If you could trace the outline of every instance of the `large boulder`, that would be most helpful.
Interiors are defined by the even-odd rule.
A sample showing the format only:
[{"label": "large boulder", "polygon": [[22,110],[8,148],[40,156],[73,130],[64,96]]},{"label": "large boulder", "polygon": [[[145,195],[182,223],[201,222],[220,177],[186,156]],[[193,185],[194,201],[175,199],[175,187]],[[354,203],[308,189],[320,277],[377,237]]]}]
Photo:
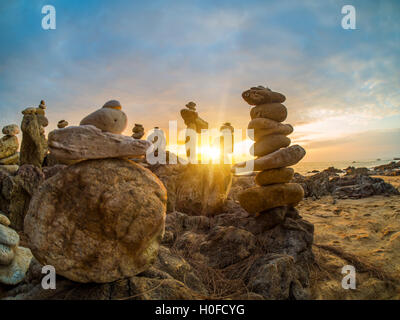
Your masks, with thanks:
[{"label": "large boulder", "polygon": [[67,167],[45,181],[33,197],[25,221],[25,231],[34,255],[40,263],[53,265],[58,273],[73,281],[105,283],[132,276],[144,271],[154,262],[164,230],[166,205],[166,190],[157,177],[148,170],[128,160],[116,159],[86,161]]},{"label": "large boulder", "polygon": [[48,138],[48,142],[51,155],[60,160],[72,160],[95,159],[131,157],[145,156],[147,148],[151,145],[148,141],[135,139],[131,137],[107,132],[103,132],[97,127],[90,125],[83,125],[81,126],[72,126],[50,132]]},{"label": "large boulder", "polygon": [[168,192],[168,211],[172,212],[176,210],[192,215],[202,215],[211,216],[222,212],[226,200],[231,186],[232,176],[229,165],[197,164],[191,164],[185,165],[178,164],[174,165],[162,165],[150,168],[160,179],[164,184]]}]

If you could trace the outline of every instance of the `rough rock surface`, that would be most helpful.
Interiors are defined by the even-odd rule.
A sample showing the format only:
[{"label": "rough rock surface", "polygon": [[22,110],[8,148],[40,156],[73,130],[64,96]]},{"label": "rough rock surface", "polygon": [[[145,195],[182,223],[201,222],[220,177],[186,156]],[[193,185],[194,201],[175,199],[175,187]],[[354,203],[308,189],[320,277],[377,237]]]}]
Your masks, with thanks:
[{"label": "rough rock surface", "polygon": [[298,183],[302,185],[305,192],[305,197],[312,197],[316,199],[326,195],[332,195],[336,198],[342,199],[351,198],[355,199],[369,197],[375,195],[394,195],[399,194],[398,190],[390,184],[379,178],[370,177],[369,175],[352,175],[340,176],[335,173],[332,173],[328,171],[324,171],[313,175],[305,177],[297,173],[296,173],[292,182]]},{"label": "rough rock surface", "polygon": [[108,158],[119,158],[136,157],[145,155],[147,149],[151,144],[145,140],[138,140],[131,137],[105,132],[91,125],[83,125],[81,126],[72,126],[62,129],[55,130],[49,133],[49,148],[51,153],[55,158],[63,160],[101,159]]},{"label": "rough rock surface", "polygon": [[34,193],[44,180],[44,175],[40,168],[33,165],[22,165],[13,177],[8,177],[4,182],[3,191],[7,199],[9,199],[9,205],[8,210],[11,222],[11,226],[17,231],[23,230],[24,219],[28,210],[30,201]]},{"label": "rough rock surface", "polygon": [[178,164],[172,165],[157,165],[150,168],[160,179],[164,184],[168,193],[168,212],[177,210],[192,215],[214,215],[222,212],[226,200],[231,186],[232,176],[229,165],[216,165],[192,164],[184,165]]},{"label": "rough rock surface", "polygon": [[61,278],[57,280],[57,290],[43,290],[40,285],[40,267],[33,265],[28,274],[26,283],[9,291],[4,295],[10,299],[304,299],[309,298],[309,270],[314,260],[311,248],[313,237],[313,225],[302,219],[295,209],[279,208],[283,222],[278,225],[272,226],[264,223],[265,216],[251,217],[236,204],[232,203],[224,212],[213,217],[201,216],[192,216],[176,211],[167,215],[165,236],[153,266],[139,274],[106,284],[78,284]]},{"label": "rough rock surface", "polygon": [[160,240],[163,235],[166,205],[166,190],[157,177],[148,170],[128,160],[115,159],[85,161],[66,168],[45,181],[32,198],[26,218],[24,230],[29,240],[30,246],[35,256],[41,263],[53,265],[59,274],[77,282],[109,282],[135,275],[149,268],[156,258]]}]

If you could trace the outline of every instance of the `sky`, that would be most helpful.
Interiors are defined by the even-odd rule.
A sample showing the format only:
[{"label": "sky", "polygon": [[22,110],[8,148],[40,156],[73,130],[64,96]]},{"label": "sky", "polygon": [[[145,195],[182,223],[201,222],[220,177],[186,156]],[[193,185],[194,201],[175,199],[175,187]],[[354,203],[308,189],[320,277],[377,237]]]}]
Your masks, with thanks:
[{"label": "sky", "polygon": [[[306,161],[359,160],[400,157],[400,1],[349,0],[305,1],[242,1],[231,0],[171,1],[151,1],[1,0],[0,6],[0,127],[12,123],[20,124],[24,108],[38,105],[41,99],[46,100],[49,125],[45,132],[54,130],[58,121],[65,118],[71,125],[78,125],[81,119],[111,99],[119,100],[130,121],[124,134],[130,135],[134,123],[142,123],[147,131],[156,126],[168,132],[169,120],[178,120],[178,130],[185,126],[178,112],[190,101],[195,101],[200,116],[209,122],[210,128],[218,128],[227,120],[237,129],[245,130],[250,119],[250,108],[241,97],[242,92],[252,86],[264,85],[285,95],[289,115],[286,121],[295,127],[291,142],[302,145],[307,151]],[[49,4],[56,8],[56,30],[42,30],[42,7]],[[352,4],[356,11],[356,30],[343,29],[341,25],[343,5]]]}]

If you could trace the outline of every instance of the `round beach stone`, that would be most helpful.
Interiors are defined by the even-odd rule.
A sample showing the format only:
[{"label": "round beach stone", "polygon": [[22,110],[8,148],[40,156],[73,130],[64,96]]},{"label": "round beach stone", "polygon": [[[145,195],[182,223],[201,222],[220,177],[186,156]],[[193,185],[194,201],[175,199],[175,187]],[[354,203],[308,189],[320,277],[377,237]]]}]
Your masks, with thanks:
[{"label": "round beach stone", "polygon": [[265,186],[257,186],[241,191],[238,196],[241,207],[251,214],[258,213],[272,208],[284,206],[295,206],[304,198],[304,191],[300,184],[293,183],[287,183],[283,184],[276,184]]},{"label": "round beach stone", "polygon": [[249,122],[248,127],[249,130],[254,130],[254,137],[249,137],[252,139],[258,141],[262,136],[274,134],[290,135],[293,131],[293,127],[289,124],[283,124],[279,122],[270,119],[264,118],[255,118]]},{"label": "round beach stone", "polygon": [[12,261],[14,257],[14,252],[11,247],[8,246],[3,244],[0,244],[0,265],[9,265]]},{"label": "round beach stone", "polygon": [[258,105],[252,108],[250,112],[250,115],[252,119],[259,118],[265,118],[273,120],[279,122],[283,122],[287,117],[287,109],[283,104],[279,103],[269,103],[271,104],[266,104]]},{"label": "round beach stone", "polygon": [[20,129],[19,129],[18,125],[14,124],[12,124],[3,127],[2,132],[5,135],[14,136],[20,133]]},{"label": "round beach stone", "polygon": [[5,214],[0,213],[0,224],[5,226],[9,226],[10,225],[10,221],[7,216],[3,215]]},{"label": "round beach stone", "polygon": [[122,110],[122,107],[120,102],[116,100],[111,100],[107,102],[103,105],[103,108],[109,108],[118,110]]},{"label": "round beach stone", "polygon": [[6,265],[0,265],[0,283],[3,283],[7,285],[15,285],[23,281],[29,268],[33,256],[30,249],[22,247],[16,247],[14,257],[10,265],[4,266]]},{"label": "round beach stone", "polygon": [[263,156],[271,153],[281,148],[283,148],[289,146],[291,141],[289,138],[284,135],[268,135],[262,137],[251,146],[250,150],[250,154],[254,155],[255,156]]},{"label": "round beach stone", "polygon": [[94,112],[85,117],[80,123],[80,125],[92,125],[98,128],[103,131],[117,134],[121,134],[125,129],[127,125],[127,117],[125,113],[118,109],[105,106],[105,107]]},{"label": "round beach stone", "polygon": [[18,138],[15,136],[10,136],[6,135],[8,136],[3,136],[0,140],[0,159],[3,159],[13,155],[17,152],[19,145]]},{"label": "round beach stone", "polygon": [[103,283],[133,276],[149,268],[157,256],[159,245],[164,232],[167,195],[165,188],[159,179],[150,171],[131,161],[119,159],[105,159],[84,161],[66,168],[44,182],[32,198],[25,221],[24,230],[29,240],[30,248],[39,262],[44,265],[53,265],[59,274],[71,280],[84,283],[91,282]]},{"label": "round beach stone", "polygon": [[69,123],[65,120],[60,120],[57,125],[58,128],[61,129],[67,127]]},{"label": "round beach stone", "polygon": [[19,244],[19,240],[20,240],[18,233],[14,230],[10,228],[7,226],[0,224],[0,244],[4,244],[10,246],[15,246]]},{"label": "round beach stone", "polygon": [[276,168],[278,169],[273,169],[267,170],[260,172],[256,175],[255,180],[256,184],[263,186],[266,185],[281,183],[286,183],[292,180],[292,179],[294,175],[294,169],[292,168]]},{"label": "round beach stone", "polygon": [[250,105],[258,105],[266,103],[276,103],[274,102],[280,103],[284,102],[286,99],[284,95],[280,93],[272,91],[270,89],[259,86],[260,87],[254,87],[250,89],[243,92],[242,95],[243,99]]},{"label": "round beach stone", "polygon": [[0,165],[15,165],[19,163],[19,154],[18,152],[8,157],[1,159],[0,160]]}]

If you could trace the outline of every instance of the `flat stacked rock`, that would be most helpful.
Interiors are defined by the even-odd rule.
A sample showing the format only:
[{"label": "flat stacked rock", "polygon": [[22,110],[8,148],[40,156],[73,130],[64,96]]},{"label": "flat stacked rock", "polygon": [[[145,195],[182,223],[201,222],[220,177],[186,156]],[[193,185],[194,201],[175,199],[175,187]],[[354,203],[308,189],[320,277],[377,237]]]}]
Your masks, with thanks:
[{"label": "flat stacked rock", "polygon": [[[258,186],[247,189],[241,192],[238,197],[241,206],[248,212],[252,214],[270,214],[272,218],[277,212],[278,208],[283,207],[287,209],[294,207],[304,198],[304,192],[300,184],[290,183],[294,174],[294,170],[288,167],[296,164],[304,157],[306,152],[301,146],[297,145],[289,146],[291,141],[287,136],[293,132],[293,126],[281,123],[287,118],[287,108],[282,104],[286,99],[284,95],[280,93],[271,91],[270,89],[259,86],[243,92],[242,97],[248,104],[254,106],[250,111],[251,119],[247,129],[254,129],[254,137],[251,138],[255,141],[249,152],[257,158],[253,161],[254,167],[253,171],[259,171],[254,180]],[[238,163],[234,168],[241,167],[250,163]]]},{"label": "flat stacked rock", "polygon": [[32,257],[31,251],[28,249],[23,247],[19,247],[19,237],[18,233],[9,227],[11,221],[6,216],[0,213],[0,283],[8,285],[15,285],[21,282],[25,277],[25,275],[29,267]]},{"label": "flat stacked rock", "polygon": [[144,135],[144,128],[142,124],[135,124],[134,128],[132,130],[133,134],[132,137],[136,139],[141,139]]},{"label": "flat stacked rock", "polygon": [[5,135],[0,139],[0,166],[17,165],[19,162],[19,153],[17,152],[19,145],[18,139],[16,135],[20,133],[19,127],[15,124],[4,126],[1,132]]}]

